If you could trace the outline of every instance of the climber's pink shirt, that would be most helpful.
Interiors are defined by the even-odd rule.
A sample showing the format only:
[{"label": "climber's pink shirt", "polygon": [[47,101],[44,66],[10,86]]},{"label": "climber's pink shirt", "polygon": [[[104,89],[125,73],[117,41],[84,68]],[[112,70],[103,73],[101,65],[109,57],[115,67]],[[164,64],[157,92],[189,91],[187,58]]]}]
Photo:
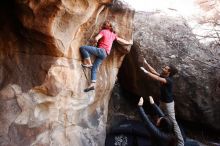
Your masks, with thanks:
[{"label": "climber's pink shirt", "polygon": [[111,49],[113,41],[116,39],[117,39],[117,35],[109,30],[107,29],[103,29],[105,30],[101,30],[99,34],[102,36],[102,37],[99,42],[99,46],[97,47],[105,49],[108,55],[109,54],[110,54]]}]

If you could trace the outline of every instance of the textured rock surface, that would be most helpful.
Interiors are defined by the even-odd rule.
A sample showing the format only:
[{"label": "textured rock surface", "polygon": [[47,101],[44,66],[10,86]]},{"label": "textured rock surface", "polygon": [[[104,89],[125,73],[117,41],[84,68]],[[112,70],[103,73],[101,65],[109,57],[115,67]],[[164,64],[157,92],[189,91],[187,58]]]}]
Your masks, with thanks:
[{"label": "textured rock surface", "polygon": [[[88,84],[84,73],[81,67],[81,57],[79,51],[81,45],[88,44],[87,40],[95,36],[98,32],[101,25],[104,20],[109,19],[113,21],[120,37],[130,40],[132,39],[132,21],[134,12],[130,10],[120,2],[114,1],[113,5],[111,0],[76,0],[60,1],[56,0],[42,1],[31,0],[23,1],[2,1],[0,19],[1,24],[0,45],[1,54],[0,79],[1,84],[0,97],[1,104],[0,113],[0,146],[30,146],[49,145],[53,146],[58,145],[73,146],[100,146],[104,144],[109,99],[116,77],[117,73],[125,54],[130,50],[129,46],[125,47],[118,44],[114,44],[111,54],[103,63],[98,73],[97,88],[95,92],[84,93],[83,90]],[[90,70],[84,70],[88,78],[90,75]]]},{"label": "textured rock surface", "polygon": [[143,57],[159,72],[161,71],[161,67],[170,63],[174,64],[179,70],[179,74],[175,79],[174,93],[176,104],[177,116],[182,119],[200,124],[205,124],[219,130],[220,114],[220,90],[219,86],[220,80],[220,66],[219,62],[220,58],[220,54],[213,54],[208,46],[200,43],[185,20],[180,16],[175,14],[171,15],[161,12],[154,12],[150,13],[136,13],[134,20],[135,29],[134,34],[134,44],[128,56],[127,54],[121,69],[119,78],[123,87],[132,92],[139,95],[146,96],[152,95],[158,98],[159,94],[159,84],[146,76],[140,71],[139,67],[143,66]]}]

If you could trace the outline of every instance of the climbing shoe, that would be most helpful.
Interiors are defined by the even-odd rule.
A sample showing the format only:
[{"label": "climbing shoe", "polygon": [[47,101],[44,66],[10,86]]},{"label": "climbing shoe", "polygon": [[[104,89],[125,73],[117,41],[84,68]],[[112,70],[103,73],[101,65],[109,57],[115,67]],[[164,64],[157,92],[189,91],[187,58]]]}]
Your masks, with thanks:
[{"label": "climbing shoe", "polygon": [[81,63],[82,67],[88,68],[92,68],[92,65],[82,64]]},{"label": "climbing shoe", "polygon": [[93,86],[91,87],[89,87],[85,89],[84,88],[84,92],[88,92],[92,90],[95,90],[95,87]]}]

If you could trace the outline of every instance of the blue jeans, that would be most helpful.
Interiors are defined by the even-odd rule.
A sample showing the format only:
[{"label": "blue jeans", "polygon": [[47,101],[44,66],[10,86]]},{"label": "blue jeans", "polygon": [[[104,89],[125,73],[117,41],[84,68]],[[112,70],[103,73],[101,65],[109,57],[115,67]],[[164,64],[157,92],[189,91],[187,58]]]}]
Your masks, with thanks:
[{"label": "blue jeans", "polygon": [[97,74],[97,70],[100,65],[105,58],[107,57],[107,53],[106,53],[105,49],[99,48],[92,46],[81,46],[80,49],[80,51],[83,57],[83,59],[86,59],[90,57],[90,55],[92,55],[96,56],[96,58],[93,64],[91,71],[91,79],[94,84],[96,82]]}]

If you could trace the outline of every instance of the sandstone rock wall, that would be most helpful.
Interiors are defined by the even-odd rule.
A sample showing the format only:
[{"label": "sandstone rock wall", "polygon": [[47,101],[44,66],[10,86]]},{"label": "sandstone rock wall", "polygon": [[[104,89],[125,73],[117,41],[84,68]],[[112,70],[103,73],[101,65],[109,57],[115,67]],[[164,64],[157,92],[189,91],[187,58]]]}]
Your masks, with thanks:
[{"label": "sandstone rock wall", "polygon": [[108,103],[111,91],[115,82],[117,73],[125,54],[130,50],[129,46],[122,46],[118,44],[114,44],[111,54],[103,63],[99,70],[96,90],[85,94],[82,90],[89,85],[85,75],[90,78],[90,70],[86,69],[84,74],[81,65],[81,57],[79,51],[81,45],[89,44],[88,40],[97,34],[104,20],[109,19],[113,21],[120,37],[130,40],[132,39],[132,21],[134,12],[130,10],[120,2],[107,0],[59,0],[40,1],[32,0],[23,1],[16,0],[12,1],[4,1],[1,10],[1,25],[0,44],[1,56],[0,77],[1,81],[0,100],[1,105],[0,112],[0,146],[30,146],[49,145],[53,146],[58,145],[73,146],[100,146],[104,144],[108,107]]}]

